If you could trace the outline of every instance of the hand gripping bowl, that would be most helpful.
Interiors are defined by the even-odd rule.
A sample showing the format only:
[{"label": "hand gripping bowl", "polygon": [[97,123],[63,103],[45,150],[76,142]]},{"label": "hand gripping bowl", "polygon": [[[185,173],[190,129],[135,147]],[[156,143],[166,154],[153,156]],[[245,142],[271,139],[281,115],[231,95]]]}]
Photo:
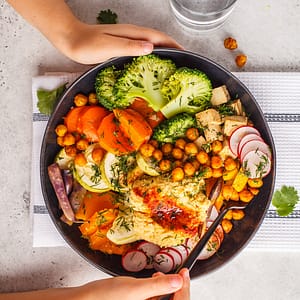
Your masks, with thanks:
[{"label": "hand gripping bowl", "polygon": [[[169,49],[156,49],[154,53],[164,58],[171,58],[178,67],[183,66],[199,69],[207,74],[211,80],[214,88],[215,87],[225,84],[231,95],[237,95],[241,100],[255,127],[260,129],[262,137],[271,148],[273,154],[272,169],[268,176],[264,178],[264,184],[257,197],[247,206],[244,219],[234,224],[233,230],[226,236],[217,254],[206,260],[198,260],[191,271],[191,276],[195,278],[213,271],[227,263],[245,247],[255,234],[263,220],[271,200],[274,187],[275,175],[275,149],[273,139],[269,127],[257,102],[245,86],[234,76],[228,71],[214,62],[197,54],[185,51]],[[65,240],[73,249],[90,263],[101,270],[113,276],[126,275],[140,277],[147,277],[152,275],[153,270],[146,270],[136,273],[131,273],[124,270],[121,265],[121,257],[116,255],[106,255],[99,251],[90,250],[87,240],[83,239],[79,230],[76,224],[70,226],[60,221],[61,213],[56,196],[49,179],[47,171],[47,167],[53,163],[56,154],[58,153],[59,147],[56,143],[55,127],[60,123],[73,104],[73,97],[79,92],[87,94],[94,90],[94,83],[96,75],[101,69],[112,65],[121,68],[133,58],[131,57],[118,57],[110,60],[94,67],[88,71],[75,81],[65,92],[61,98],[49,120],[47,125],[42,143],[40,161],[41,186],[44,199],[51,218],[57,229]]]}]

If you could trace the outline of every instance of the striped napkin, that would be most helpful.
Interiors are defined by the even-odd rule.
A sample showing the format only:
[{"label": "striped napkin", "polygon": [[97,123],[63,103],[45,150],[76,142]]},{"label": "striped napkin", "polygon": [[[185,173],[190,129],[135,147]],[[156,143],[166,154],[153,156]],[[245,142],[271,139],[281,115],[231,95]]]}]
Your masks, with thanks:
[{"label": "striped napkin", "polygon": [[[294,186],[300,194],[300,138],[298,138],[300,130],[300,73],[273,73],[265,72],[259,73],[251,72],[233,73],[249,88],[261,107],[272,132],[275,143],[277,155],[277,176],[274,189],[280,189],[282,185]],[[40,148],[48,117],[38,112],[36,91],[40,88],[51,90],[67,82],[70,84],[81,74],[77,73],[49,73],[32,79],[33,119],[33,138],[31,199],[33,220],[33,247],[48,247],[65,246],[66,243],[57,231],[50,218],[43,199],[40,185],[39,168]],[[261,226],[253,239],[247,246],[246,250],[290,250],[300,251],[300,205],[299,203],[293,213],[286,217],[279,217],[271,205]]]}]

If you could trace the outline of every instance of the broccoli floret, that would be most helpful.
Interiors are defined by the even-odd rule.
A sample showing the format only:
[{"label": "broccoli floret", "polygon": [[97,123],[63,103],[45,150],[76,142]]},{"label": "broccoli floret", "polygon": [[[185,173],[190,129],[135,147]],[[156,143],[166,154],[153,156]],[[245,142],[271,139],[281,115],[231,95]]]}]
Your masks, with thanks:
[{"label": "broccoli floret", "polygon": [[112,110],[115,108],[123,108],[129,105],[126,103],[118,102],[113,92],[113,90],[115,83],[117,79],[120,75],[122,71],[116,70],[114,66],[112,66],[104,69],[98,72],[98,73],[95,80],[95,89],[97,98],[100,104],[101,104],[106,108],[110,110]]},{"label": "broccoli floret", "polygon": [[138,97],[142,98],[148,102],[149,106],[158,111],[166,104],[167,100],[163,98],[161,91],[161,87],[165,79],[175,72],[176,66],[172,60],[168,59],[164,59],[154,54],[148,54],[150,55],[141,56],[134,58],[132,62],[127,65],[124,72],[117,81],[114,88],[115,94],[118,100],[122,103],[128,103],[129,106],[137,96]]},{"label": "broccoli floret", "polygon": [[200,70],[187,68],[187,67],[180,68],[165,81],[162,87],[161,91],[167,103],[164,107],[161,108],[161,111],[166,118],[169,118],[179,113],[185,112],[193,114],[206,109],[211,105],[210,101],[212,94],[212,86],[211,82],[205,73],[201,72]]},{"label": "broccoli floret", "polygon": [[174,142],[179,138],[184,136],[186,132],[187,129],[196,126],[196,121],[195,117],[187,113],[182,113],[174,116],[173,117],[162,122],[154,129],[153,138],[154,139],[161,143],[170,142]]}]

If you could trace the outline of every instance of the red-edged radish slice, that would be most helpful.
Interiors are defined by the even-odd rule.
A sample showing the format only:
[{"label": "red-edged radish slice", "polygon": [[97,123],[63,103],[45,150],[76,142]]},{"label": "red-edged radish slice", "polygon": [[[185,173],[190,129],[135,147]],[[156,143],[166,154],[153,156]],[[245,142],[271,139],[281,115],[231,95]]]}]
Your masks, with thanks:
[{"label": "red-edged radish slice", "polygon": [[147,263],[147,257],[145,253],[143,251],[139,250],[129,250],[122,258],[122,265],[125,270],[131,272],[138,272],[142,270],[146,267]]},{"label": "red-edged radish slice", "polygon": [[271,169],[271,161],[268,155],[265,153],[259,150],[252,150],[245,154],[242,161],[242,165],[246,173],[249,178],[262,178],[268,175]]},{"label": "red-edged radish slice", "polygon": [[263,141],[263,140],[260,135],[258,135],[254,133],[250,134],[249,134],[243,137],[240,141],[238,145],[237,152],[237,153],[239,157],[242,148],[248,141],[255,140]]},{"label": "red-edged radish slice", "polygon": [[137,245],[136,249],[139,250],[143,251],[146,254],[147,258],[147,264],[145,268],[145,269],[149,269],[153,268],[153,264],[154,256],[161,250],[160,246],[157,245],[153,243],[146,241],[142,241]]},{"label": "red-edged radish slice", "polygon": [[217,218],[218,214],[219,214],[215,206],[213,205],[211,208],[210,214],[209,215],[208,220],[213,221]]},{"label": "red-edged radish slice", "polygon": [[240,160],[243,162],[245,155],[252,151],[259,151],[265,153],[268,157],[270,161],[272,156],[270,148],[265,142],[256,140],[251,140],[253,141],[247,141],[249,142],[245,143],[241,150],[240,155]]},{"label": "red-edged radish slice", "polygon": [[175,248],[171,247],[168,247],[163,249],[159,252],[163,253],[165,252],[169,254],[173,257],[174,263],[174,269],[178,268],[182,263],[183,262],[181,253]]},{"label": "red-edged radish slice", "polygon": [[237,156],[238,152],[238,145],[241,139],[245,136],[253,133],[259,135],[260,135],[259,131],[255,128],[250,126],[240,126],[233,131],[229,138],[229,146],[232,153]]},{"label": "red-edged radish slice", "polygon": [[199,260],[204,260],[209,258],[216,253],[219,248],[221,243],[218,235],[214,232],[210,239],[209,240],[206,245],[201,252],[198,257]]},{"label": "red-edged radish slice", "polygon": [[218,225],[215,231],[215,232],[218,236],[220,241],[221,244],[224,238],[224,231],[221,225]]},{"label": "red-edged radish slice", "polygon": [[195,244],[195,243],[191,238],[187,238],[185,242],[185,246],[186,246],[189,252],[194,248]]},{"label": "red-edged radish slice", "polygon": [[186,245],[179,245],[171,247],[174,248],[180,252],[182,256],[182,260],[184,261],[187,257],[189,255],[190,251]]},{"label": "red-edged radish slice", "polygon": [[160,251],[155,255],[153,265],[155,270],[160,272],[167,273],[173,270],[175,265],[174,262],[174,258],[170,254],[166,252]]}]

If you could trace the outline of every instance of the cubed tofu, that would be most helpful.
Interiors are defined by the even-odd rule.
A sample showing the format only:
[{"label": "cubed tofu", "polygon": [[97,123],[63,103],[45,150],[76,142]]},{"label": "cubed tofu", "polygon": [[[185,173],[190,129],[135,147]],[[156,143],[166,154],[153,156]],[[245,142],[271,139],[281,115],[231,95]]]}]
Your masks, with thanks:
[{"label": "cubed tofu", "polygon": [[241,116],[245,116],[245,114],[243,106],[240,99],[237,99],[230,104],[230,105],[233,109],[236,115]]},{"label": "cubed tofu", "polygon": [[222,158],[223,162],[227,157],[232,157],[234,159],[238,156],[234,155],[230,149],[229,144],[229,142],[227,138],[226,137],[223,141],[223,146],[222,150],[217,154]]},{"label": "cubed tofu", "polygon": [[233,131],[238,127],[242,126],[247,125],[248,120],[247,117],[243,116],[237,116],[233,115],[235,116],[226,116],[224,119],[224,123],[223,132],[225,136],[230,136]]},{"label": "cubed tofu", "polygon": [[220,115],[218,111],[214,109],[207,109],[207,110],[200,112],[196,114],[196,119],[199,126],[203,128],[206,141],[209,143],[215,140],[223,140],[222,127],[221,129],[222,120]]},{"label": "cubed tofu", "polygon": [[217,106],[228,102],[230,99],[230,95],[228,91],[226,86],[224,85],[218,87],[213,89],[212,92],[211,102],[213,106]]}]

